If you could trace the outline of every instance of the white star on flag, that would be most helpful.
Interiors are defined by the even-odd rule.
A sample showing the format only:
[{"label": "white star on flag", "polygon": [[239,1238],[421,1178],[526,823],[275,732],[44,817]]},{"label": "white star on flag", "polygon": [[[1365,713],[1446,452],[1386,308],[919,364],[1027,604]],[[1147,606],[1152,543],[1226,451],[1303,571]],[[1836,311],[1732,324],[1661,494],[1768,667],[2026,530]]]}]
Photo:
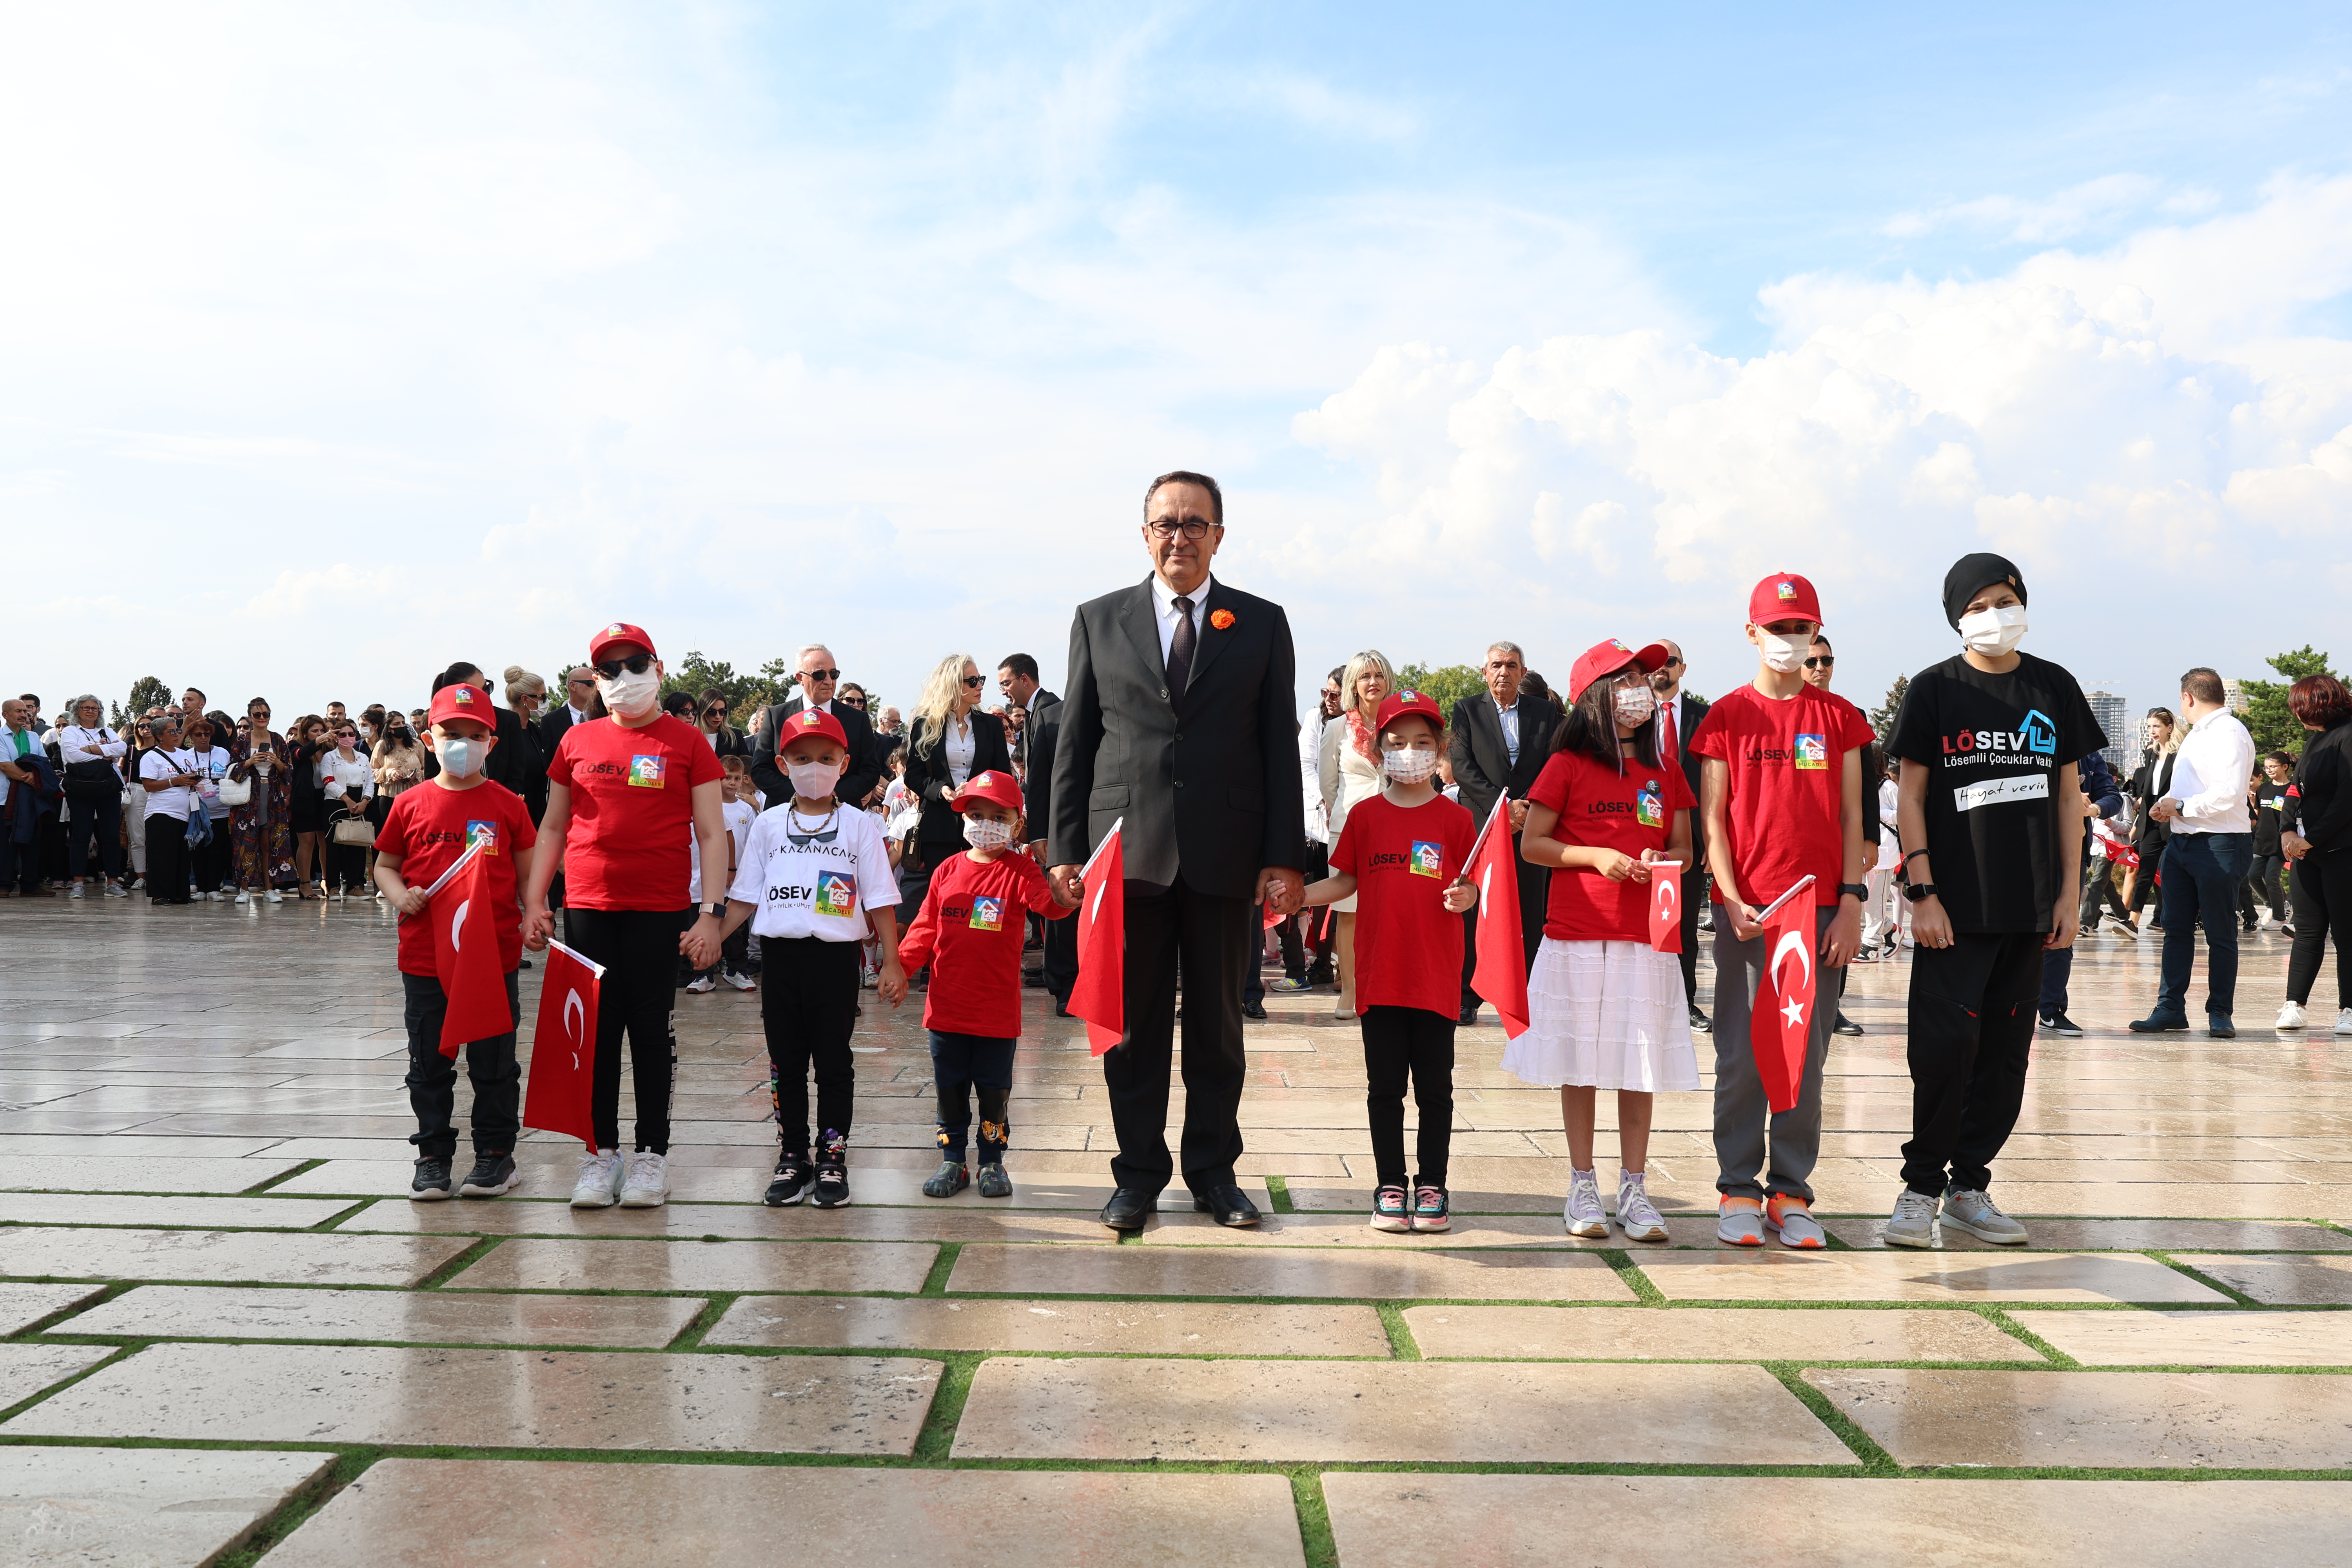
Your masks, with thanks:
[{"label": "white star on flag", "polygon": [[1801,1024],[1803,1020],[1803,1010],[1801,1003],[1795,997],[1788,999],[1783,1010],[1788,1024],[1792,1026]]}]

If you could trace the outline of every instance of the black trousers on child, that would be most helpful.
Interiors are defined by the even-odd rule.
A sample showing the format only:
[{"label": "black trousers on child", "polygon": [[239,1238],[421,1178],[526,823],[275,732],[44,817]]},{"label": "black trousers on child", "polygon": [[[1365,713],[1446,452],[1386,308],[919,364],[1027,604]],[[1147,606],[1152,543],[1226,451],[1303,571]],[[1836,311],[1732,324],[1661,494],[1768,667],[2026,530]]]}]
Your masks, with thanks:
[{"label": "black trousers on child", "polygon": [[821,1146],[845,1143],[851,1131],[855,1061],[850,1047],[858,1005],[862,948],[858,942],[762,937],[761,1016],[771,1066],[772,1098],[782,1154],[806,1157],[810,1151],[808,1080],[813,1066],[816,1085],[817,1135]]},{"label": "black trousers on child", "polygon": [[[456,1063],[440,1051],[440,1036],[448,1004],[437,976],[401,973],[409,1052],[406,1085],[419,1130],[409,1138],[422,1158],[453,1158],[457,1137],[454,1125]],[[476,1154],[512,1152],[519,1137],[521,1070],[517,1058],[517,1033],[511,1026],[506,1033],[467,1043],[464,1049],[474,1098],[470,1130]],[[510,1014],[519,1025],[519,971],[509,971],[504,978]]]},{"label": "black trousers on child", "polygon": [[1949,948],[1916,947],[1907,1013],[1909,1068],[1914,1086],[1913,1137],[1903,1147],[1905,1183],[1914,1192],[1941,1197],[1948,1185],[1984,1192],[1990,1184],[1990,1166],[2018,1121],[2024,1092],[2043,970],[2045,931],[1955,934]]},{"label": "black trousers on child", "polygon": [[1367,1108],[1378,1185],[1406,1185],[1403,1137],[1403,1100],[1409,1075],[1417,1110],[1417,1184],[1443,1187],[1446,1184],[1453,1100],[1455,1018],[1425,1009],[1384,1005],[1369,1006],[1360,1017],[1368,1079]]},{"label": "black trousers on child", "polygon": [[943,1158],[961,1163],[964,1160],[975,1089],[980,1105],[979,1163],[1001,1163],[1009,1140],[1009,1097],[1016,1039],[931,1030],[929,1034],[938,1107],[938,1141]]},{"label": "black trousers on child", "polygon": [[693,910],[604,910],[567,908],[564,911],[565,943],[589,961],[606,966],[600,986],[595,1068],[592,1097],[592,1118],[599,1149],[619,1149],[619,1097],[623,1036],[627,1037],[635,1106],[635,1148],[666,1155],[669,1149],[671,1100],[675,1079],[677,1054],[673,1028],[679,935],[695,921]]}]

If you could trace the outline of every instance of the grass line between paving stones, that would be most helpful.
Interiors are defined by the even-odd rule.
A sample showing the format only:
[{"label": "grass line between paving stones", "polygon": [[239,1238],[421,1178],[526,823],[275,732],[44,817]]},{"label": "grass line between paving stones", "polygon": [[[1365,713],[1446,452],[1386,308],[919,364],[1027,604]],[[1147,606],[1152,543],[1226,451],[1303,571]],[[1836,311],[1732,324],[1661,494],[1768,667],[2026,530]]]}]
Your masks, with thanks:
[{"label": "grass line between paving stones", "polygon": [[364,1448],[339,1452],[335,1462],[256,1524],[227,1552],[214,1560],[215,1568],[250,1568],[370,1468],[383,1453],[381,1449]]},{"label": "grass line between paving stones", "polygon": [[1339,1557],[1319,1470],[1304,1468],[1292,1469],[1289,1478],[1307,1568],[1338,1568]]},{"label": "grass line between paving stones", "polygon": [[1402,1361],[1416,1361],[1423,1359],[1416,1342],[1404,1317],[1404,1304],[1391,1300],[1373,1303],[1389,1342],[1392,1357]]},{"label": "grass line between paving stones", "polygon": [[947,1285],[963,1244],[956,1240],[939,1244],[940,1249],[922,1283],[916,1293],[917,1297],[938,1298],[947,1295]]},{"label": "grass line between paving stones", "polygon": [[1987,1308],[1977,1313],[2003,1333],[2027,1345],[2061,1368],[2078,1369],[2082,1363],[2017,1321],[2004,1310]]},{"label": "grass line between paving stones", "polygon": [[1894,1458],[1817,1388],[1801,1377],[1801,1363],[1781,1361],[1762,1363],[1763,1368],[1801,1401],[1853,1451],[1869,1476],[1893,1476],[1902,1469]]},{"label": "grass line between paving stones", "polygon": [[744,1293],[729,1292],[717,1294],[709,1299],[695,1316],[664,1349],[673,1352],[701,1349],[704,1337]]},{"label": "grass line between paving stones", "polygon": [[101,1290],[88,1299],[58,1310],[33,1321],[5,1338],[13,1340],[30,1340],[33,1336],[46,1334],[55,1326],[93,1308],[112,1300],[134,1287],[131,1282],[110,1282]]},{"label": "grass line between paving stones", "polygon": [[1623,1249],[1607,1248],[1596,1253],[1612,1269],[1622,1282],[1633,1291],[1642,1306],[1661,1307],[1668,1304],[1664,1294],[1635,1264],[1633,1255]]},{"label": "grass line between paving stones", "polygon": [[365,1200],[352,1205],[308,1227],[307,1230],[322,1233],[330,1231],[345,1220],[352,1218],[374,1205],[376,1200]]},{"label": "grass line between paving stones", "polygon": [[121,1362],[154,1341],[139,1339],[123,1345],[113,1353],[100,1358],[91,1365],[47,1386],[11,1405],[0,1408],[0,1424],[12,1419],[67,1388]]},{"label": "grass line between paving stones", "polygon": [[323,1159],[312,1159],[303,1163],[293,1169],[268,1178],[240,1191],[239,1195],[255,1195],[264,1194],[273,1187],[329,1163]]},{"label": "grass line between paving stones", "polygon": [[2168,1255],[2160,1253],[2147,1253],[2146,1256],[2198,1283],[2222,1294],[2241,1306],[2262,1306],[2254,1298],[2219,1279],[2207,1275]]},{"label": "grass line between paving stones", "polygon": [[1269,1194],[1271,1205],[1274,1212],[1279,1214],[1290,1214],[1296,1212],[1288,1191],[1286,1178],[1279,1175],[1267,1175],[1265,1179]]},{"label": "grass line between paving stones", "polygon": [[417,1281],[415,1289],[422,1290],[435,1289],[486,1256],[497,1247],[503,1238],[495,1237],[479,1238]]},{"label": "grass line between paving stones", "polygon": [[978,1366],[988,1358],[987,1352],[956,1352],[941,1355],[942,1368],[930,1405],[912,1449],[911,1461],[917,1465],[943,1466],[950,1457],[955,1432],[964,1409]]}]

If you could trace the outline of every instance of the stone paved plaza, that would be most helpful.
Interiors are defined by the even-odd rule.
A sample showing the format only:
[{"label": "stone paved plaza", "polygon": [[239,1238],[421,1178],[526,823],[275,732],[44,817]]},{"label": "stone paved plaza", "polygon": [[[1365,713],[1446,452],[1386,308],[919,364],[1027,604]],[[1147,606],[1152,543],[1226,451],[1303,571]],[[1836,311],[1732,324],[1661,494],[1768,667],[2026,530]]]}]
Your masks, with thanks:
[{"label": "stone paved plaza", "polygon": [[1706,1094],[1661,1096],[1651,1190],[1674,1219],[1670,1247],[1570,1243],[1558,1218],[1567,1166],[1554,1095],[1507,1078],[1493,1022],[1461,1035],[1454,1177],[1458,1228],[1441,1241],[1373,1233],[1358,1036],[1324,994],[1281,999],[1252,1031],[1244,1174],[1268,1219],[1245,1234],[1176,1211],[1124,1243],[1093,1220],[1107,1190],[1108,1110],[1080,1032],[1032,998],[1013,1107],[1011,1202],[924,1200],[932,1110],[919,1011],[866,1003],[849,1209],[761,1208],[772,1140],[755,995],[680,996],[676,1201],[664,1210],[576,1215],[564,1205],[576,1143],[533,1132],[513,1198],[413,1205],[391,917],[376,903],[153,910],[136,900],[0,902],[0,1562],[303,1564],[556,1563],[1428,1564],[2339,1563],[2352,1549],[2352,1037],[2273,1036],[2285,942],[2251,938],[2234,1042],[2126,1033],[2155,990],[2155,942],[2101,937],[2082,946],[2073,1011],[2087,1038],[2041,1041],[2022,1125],[1997,1169],[1996,1193],[2034,1232],[2023,1253],[1950,1237],[1932,1253],[1881,1246],[1908,1119],[1901,961],[1858,969],[1846,1008],[1869,1032],[1832,1054],[1820,1205],[1834,1245],[1818,1256],[1717,1250]]}]

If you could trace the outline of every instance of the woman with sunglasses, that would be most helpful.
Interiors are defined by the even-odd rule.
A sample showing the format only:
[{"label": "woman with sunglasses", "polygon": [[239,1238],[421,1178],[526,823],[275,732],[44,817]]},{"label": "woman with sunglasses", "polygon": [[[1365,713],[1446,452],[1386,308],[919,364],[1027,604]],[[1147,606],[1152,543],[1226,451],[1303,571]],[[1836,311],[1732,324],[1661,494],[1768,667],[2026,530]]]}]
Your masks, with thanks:
[{"label": "woman with sunglasses", "polygon": [[334,842],[331,821],[338,812],[356,821],[366,821],[374,784],[370,759],[360,752],[357,725],[347,720],[332,727],[333,748],[321,758],[320,764],[329,826],[323,850],[322,889],[339,902],[363,885],[368,852],[364,846]]},{"label": "woman with sunglasses", "polygon": [[922,801],[919,828],[907,839],[899,868],[901,929],[919,912],[935,868],[969,847],[963,832],[963,816],[950,803],[955,791],[975,772],[1012,772],[1008,736],[1003,720],[979,710],[985,690],[984,678],[970,655],[955,654],[941,660],[928,676],[909,725],[904,777],[907,789]]},{"label": "woman with sunglasses", "polygon": [[272,903],[282,902],[281,887],[294,885],[290,801],[293,775],[291,750],[282,736],[268,729],[271,710],[265,699],[249,701],[246,724],[230,748],[229,779],[251,784],[249,799],[230,808],[233,876],[238,889],[236,903],[247,905],[257,896]]},{"label": "woman with sunglasses", "polygon": [[[689,906],[689,836],[708,866],[729,865],[729,841],[721,810],[719,760],[695,728],[661,711],[663,669],[646,632],[615,622],[592,639],[589,659],[611,718],[574,724],[564,731],[548,772],[550,792],[540,835],[556,852],[535,855],[524,895],[523,938],[534,947],[554,931],[547,897],[559,861],[564,870],[564,943],[592,963],[603,965],[592,1100],[596,1151],[581,1156],[573,1207],[656,1206],[665,1203],[676,1051],[671,1027],[681,952],[699,970],[716,963],[727,907],[723,889],[698,910]],[[623,1035],[628,1040],[636,1115],[634,1146],[625,1163],[619,1149],[619,1091]]]}]

